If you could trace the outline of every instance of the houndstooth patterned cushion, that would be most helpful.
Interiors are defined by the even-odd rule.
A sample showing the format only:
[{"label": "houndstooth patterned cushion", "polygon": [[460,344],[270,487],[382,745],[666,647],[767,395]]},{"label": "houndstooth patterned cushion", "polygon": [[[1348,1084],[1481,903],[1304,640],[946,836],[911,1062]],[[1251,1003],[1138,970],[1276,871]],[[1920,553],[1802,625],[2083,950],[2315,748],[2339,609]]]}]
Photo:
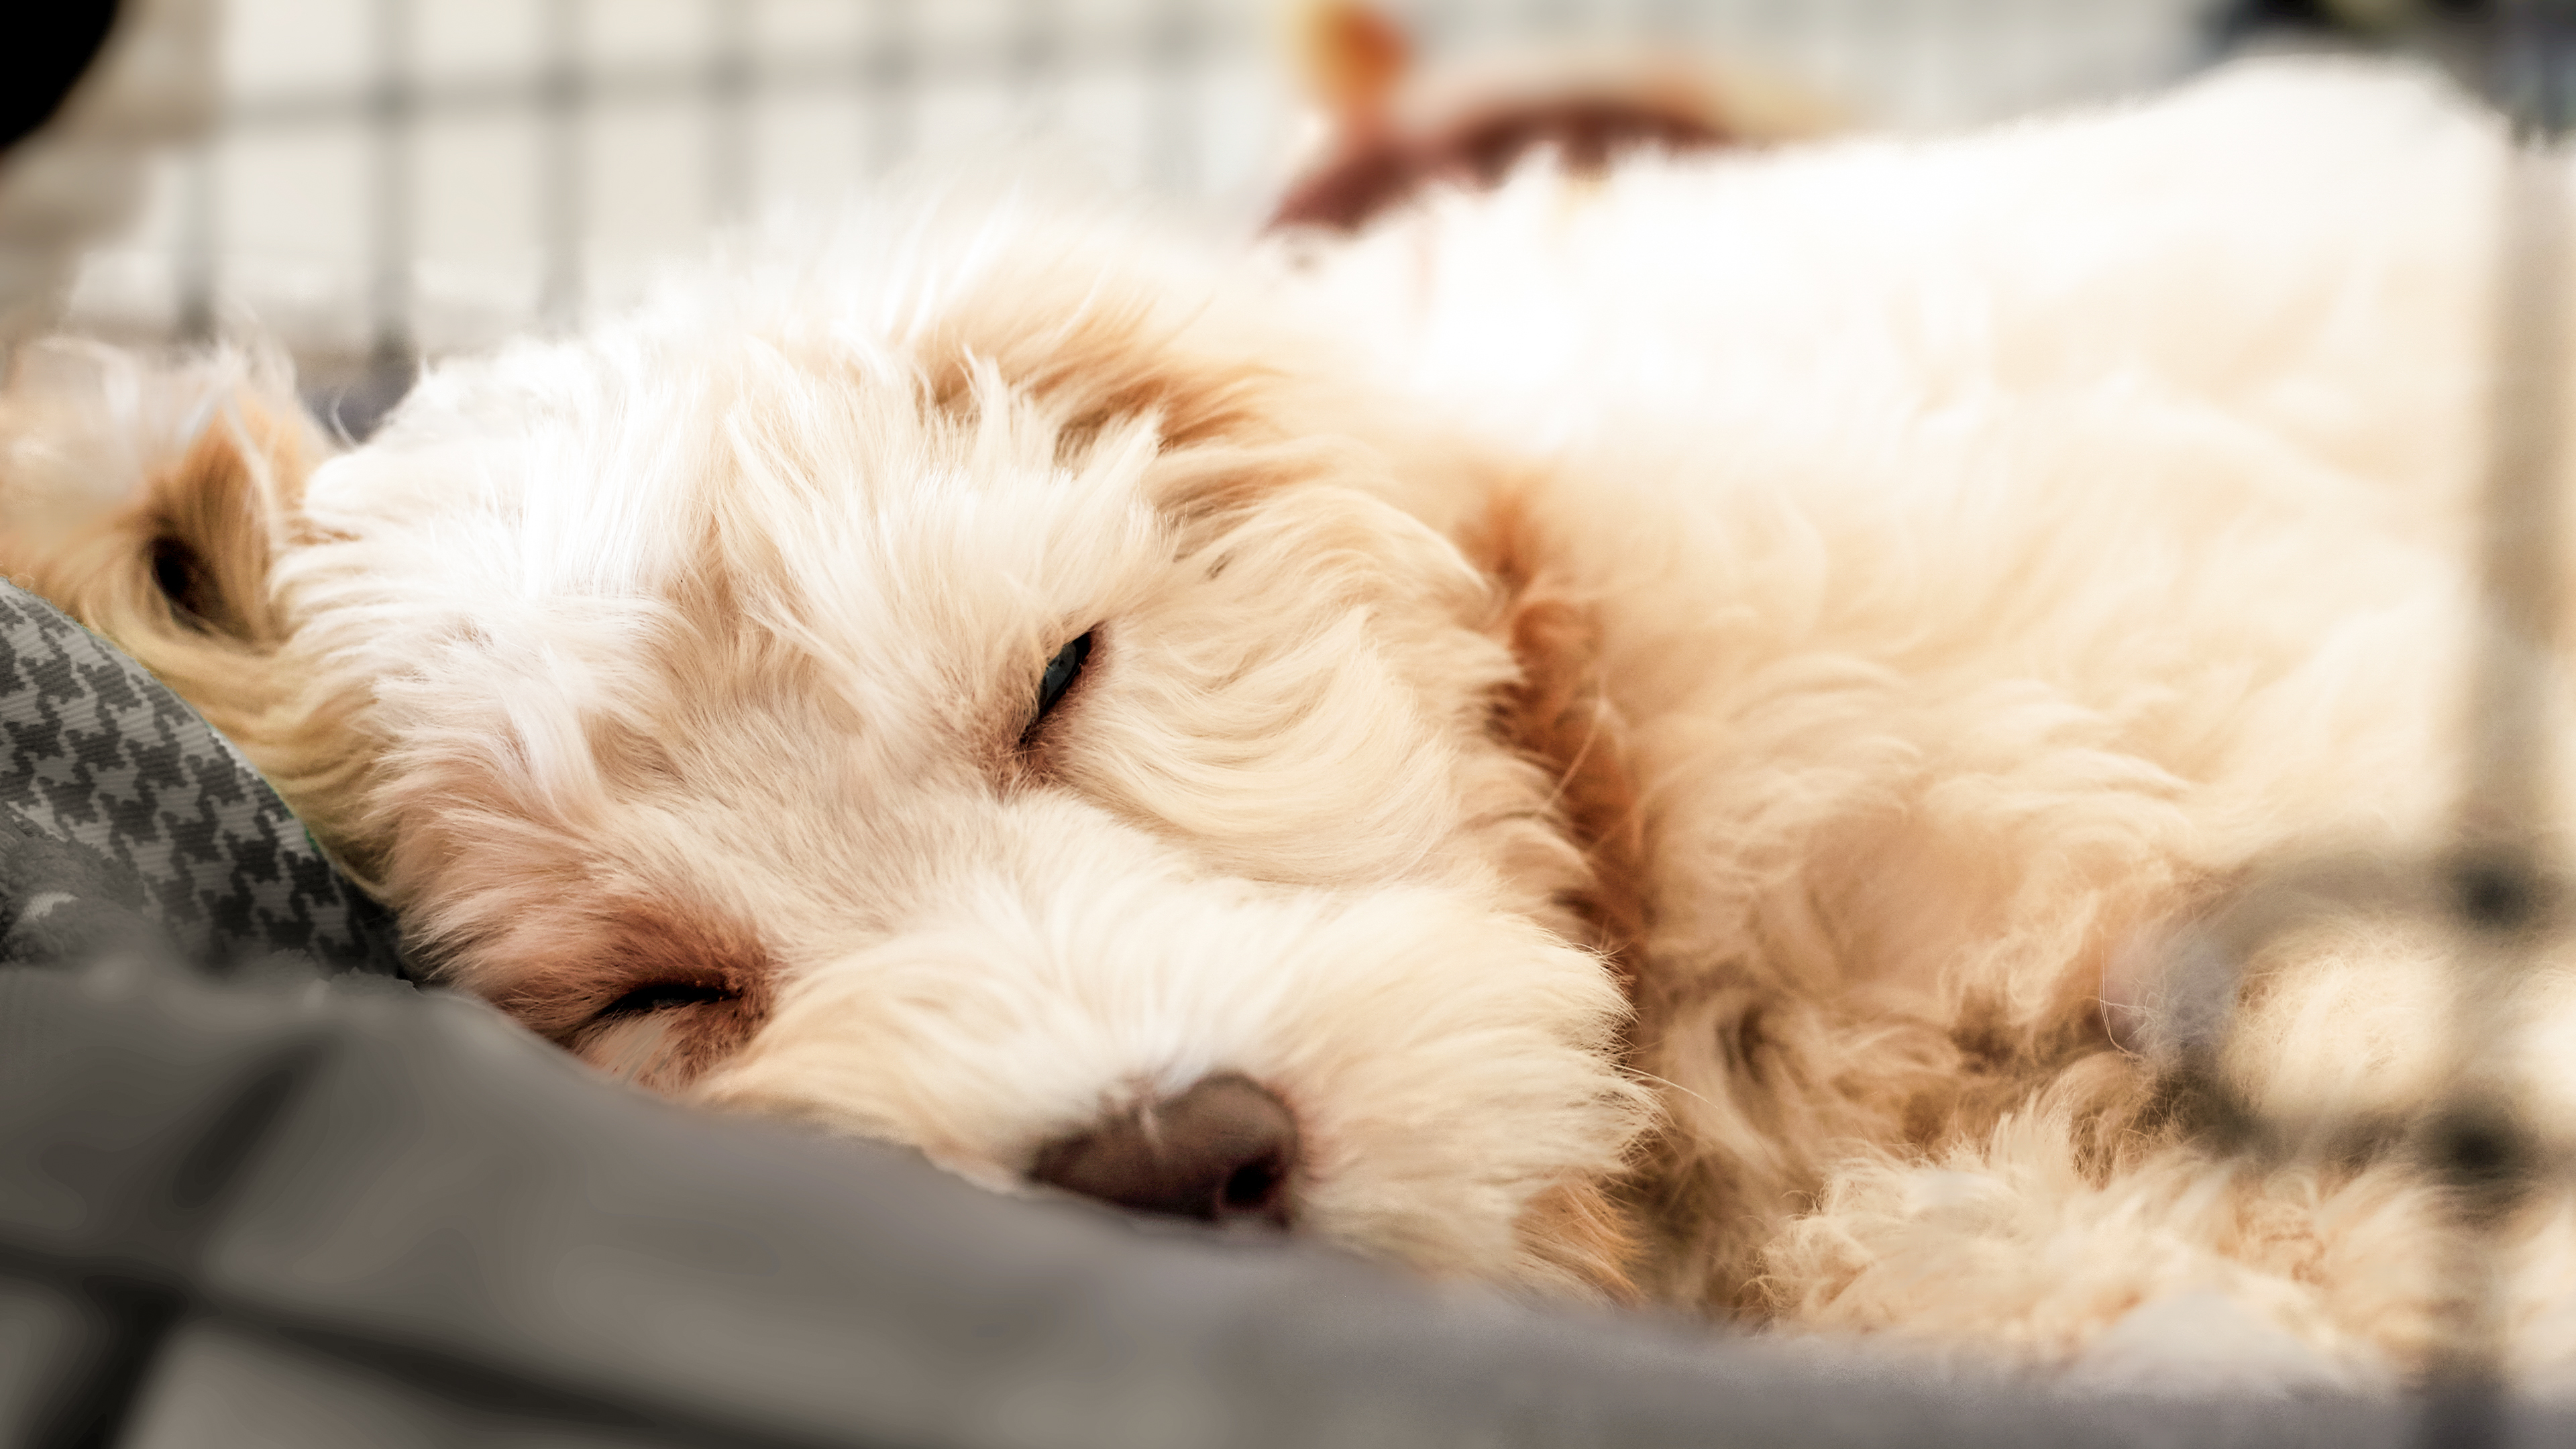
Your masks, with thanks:
[{"label": "houndstooth patterned cushion", "polygon": [[388,917],[338,873],[242,755],[140,666],[40,599],[10,584],[0,584],[0,894],[0,960],[75,960],[105,946],[158,939],[216,969],[279,952],[299,953],[326,971],[403,975]]}]

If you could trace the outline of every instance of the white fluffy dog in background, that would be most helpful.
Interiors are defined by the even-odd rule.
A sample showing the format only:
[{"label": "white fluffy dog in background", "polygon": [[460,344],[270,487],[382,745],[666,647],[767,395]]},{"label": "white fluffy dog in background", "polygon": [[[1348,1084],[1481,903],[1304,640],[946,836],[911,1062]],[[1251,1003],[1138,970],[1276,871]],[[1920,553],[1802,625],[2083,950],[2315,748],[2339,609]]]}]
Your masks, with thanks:
[{"label": "white fluffy dog in background", "polygon": [[[2066,1361],[2292,1341],[2326,1375],[2416,1371],[2447,1332],[2439,1189],[2401,1153],[2270,1170],[2212,1154],[2101,1018],[2105,971],[2255,862],[2313,849],[2439,846],[2456,781],[2502,129],[2424,82],[2357,70],[2247,70],[2141,108],[1976,137],[1634,164],[1579,184],[1531,168],[1494,195],[1436,197],[1351,242],[1232,260],[1053,206],[940,204],[698,273],[624,321],[435,368],[377,438],[304,474],[296,428],[236,417],[120,513],[61,522],[58,399],[13,394],[8,567],[103,626],[230,730],[332,848],[385,895],[435,969],[605,1068],[682,1097],[907,1144],[997,1189],[1043,1182],[1157,1212],[1282,1223],[1419,1269]],[[2419,1103],[2438,1063],[2440,943],[2368,924],[2299,938],[2260,962],[2229,1068],[2259,1103]],[[2552,1189],[2509,1225],[2513,1351],[2533,1375],[2576,1365],[2576,1218]],[[2576,1123],[2576,1008],[2554,971],[2531,998],[2535,1124]]]}]

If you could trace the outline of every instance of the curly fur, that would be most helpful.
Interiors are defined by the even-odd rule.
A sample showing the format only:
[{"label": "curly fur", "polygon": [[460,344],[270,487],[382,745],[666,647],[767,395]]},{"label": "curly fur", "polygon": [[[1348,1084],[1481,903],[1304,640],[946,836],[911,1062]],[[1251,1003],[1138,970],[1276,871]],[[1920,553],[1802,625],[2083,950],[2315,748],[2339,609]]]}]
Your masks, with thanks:
[{"label": "curly fur", "polygon": [[[2104,979],[2255,862],[2308,851],[2438,846],[2455,793],[2458,683],[2477,619],[2464,562],[2481,435],[2500,130],[2425,82],[2367,71],[2250,70],[2146,107],[1976,137],[1626,166],[1575,187],[1534,168],[1490,196],[1437,197],[1350,243],[1233,265],[1067,207],[946,202],[855,220],[824,244],[731,256],[622,322],[433,369],[382,436],[303,475],[310,440],[246,400],[78,549],[29,524],[67,486],[23,462],[45,427],[14,421],[7,560],[201,700],[390,902],[443,972],[602,1066],[685,1098],[902,1142],[1007,1191],[1050,1136],[1221,1069],[1266,1082],[1300,1119],[1299,1226],[1424,1269],[2128,1371],[2201,1353],[2332,1380],[2420,1370],[2454,1329],[2436,1249],[2449,1208],[2425,1170],[2394,1151],[2273,1170],[2213,1154],[2102,1019]],[[2439,939],[2366,920],[2278,943],[2251,972],[2228,1071],[2259,1102],[2421,1107],[2438,1075]],[[2513,1351],[2534,1376],[2576,1365],[2576,1207],[2552,1190],[2508,1223]],[[2553,963],[2528,985],[2534,1123],[2576,1123],[2576,977]],[[157,538],[213,561],[187,615],[142,593]],[[1037,673],[1086,629],[1099,646],[1066,702],[1032,729]],[[607,1009],[654,983],[702,993],[648,1014]]]}]

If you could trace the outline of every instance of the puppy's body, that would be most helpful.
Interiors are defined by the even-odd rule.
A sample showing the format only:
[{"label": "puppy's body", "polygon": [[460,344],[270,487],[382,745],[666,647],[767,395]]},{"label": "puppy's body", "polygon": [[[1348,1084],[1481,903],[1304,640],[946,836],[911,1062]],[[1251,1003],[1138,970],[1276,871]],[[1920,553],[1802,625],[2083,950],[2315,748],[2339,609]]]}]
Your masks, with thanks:
[{"label": "puppy's body", "polygon": [[[1299,1124],[1288,1198],[1299,1227],[1434,1271],[1581,1287],[1819,1325],[1899,1328],[2068,1360],[2097,1338],[2154,1354],[2176,1303],[2218,1301],[2351,1367],[2416,1367],[2445,1333],[2430,1182],[2400,1156],[2266,1173],[2203,1155],[2102,1025],[2100,996],[2146,992],[2137,944],[2257,862],[2300,850],[2437,846],[2453,784],[2500,141],[2494,128],[2408,81],[2292,72],[2223,82],[2139,113],[1964,141],[1626,170],[1573,192],[1532,174],[1490,199],[1453,198],[1266,280],[1207,273],[1114,227],[1007,207],[845,237],[817,264],[742,261],[595,335],[435,370],[381,438],[314,475],[273,573],[286,620],[244,742],[455,978],[599,1063],[670,1091],[900,1141],[1005,1188],[1091,1128],[1234,1073],[1277,1095]],[[2232,1069],[2266,1103],[2419,1103],[2436,1067],[2438,944],[2371,922],[2266,957]],[[2513,1225],[2516,1349],[2535,1372],[2576,1358],[2576,1230],[2547,1195]],[[2573,1121],[2565,980],[2532,988],[2540,1118]],[[1051,710],[1038,682],[1072,639],[1091,650]]]},{"label": "puppy's body", "polygon": [[[2107,1041],[2096,1000],[2143,994],[2141,936],[2198,908],[2257,861],[2441,846],[2462,778],[2474,509],[2483,456],[2501,148],[2492,124],[2405,80],[2295,70],[2248,73],[2129,116],[1927,146],[1890,142],[1718,167],[1632,166],[1574,200],[1534,176],[1494,199],[1455,198],[1322,263],[1320,287],[1396,378],[1545,463],[1513,498],[1518,565],[1590,608],[1607,748],[1623,748],[1642,865],[1635,1065],[1670,1085],[1647,1205],[1655,1292],[1829,1323],[1994,1333],[2061,1353],[2140,1303],[2211,1285],[2314,1341],[2414,1352],[2438,1333],[2436,1201],[2410,1167],[2265,1174],[2207,1163],[2161,1122],[2151,1072]],[[2342,1111],[2424,1100],[2441,1059],[2438,946],[2380,923],[2272,959],[2235,1065],[2267,1106]],[[2525,1276],[2533,1353],[2568,1349],[2564,1267]],[[1469,537],[1478,504],[1440,497],[1416,507]],[[2564,1101],[2566,1070],[2541,1047],[2528,1062],[2542,1091]]]}]

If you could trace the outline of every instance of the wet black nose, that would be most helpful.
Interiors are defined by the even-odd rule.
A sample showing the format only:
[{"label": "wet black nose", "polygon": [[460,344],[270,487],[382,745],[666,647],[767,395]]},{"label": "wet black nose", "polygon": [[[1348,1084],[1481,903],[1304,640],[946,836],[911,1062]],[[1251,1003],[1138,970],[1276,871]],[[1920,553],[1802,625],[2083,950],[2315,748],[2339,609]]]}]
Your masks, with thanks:
[{"label": "wet black nose", "polygon": [[1209,1076],[1179,1094],[1142,1105],[1087,1132],[1053,1142],[1041,1150],[1028,1175],[1034,1180],[1139,1212],[1220,1222],[1265,1221],[1286,1228],[1291,1220],[1289,1180],[1296,1164],[1299,1134],[1295,1117],[1277,1096],[1245,1075],[1227,1073]]}]

